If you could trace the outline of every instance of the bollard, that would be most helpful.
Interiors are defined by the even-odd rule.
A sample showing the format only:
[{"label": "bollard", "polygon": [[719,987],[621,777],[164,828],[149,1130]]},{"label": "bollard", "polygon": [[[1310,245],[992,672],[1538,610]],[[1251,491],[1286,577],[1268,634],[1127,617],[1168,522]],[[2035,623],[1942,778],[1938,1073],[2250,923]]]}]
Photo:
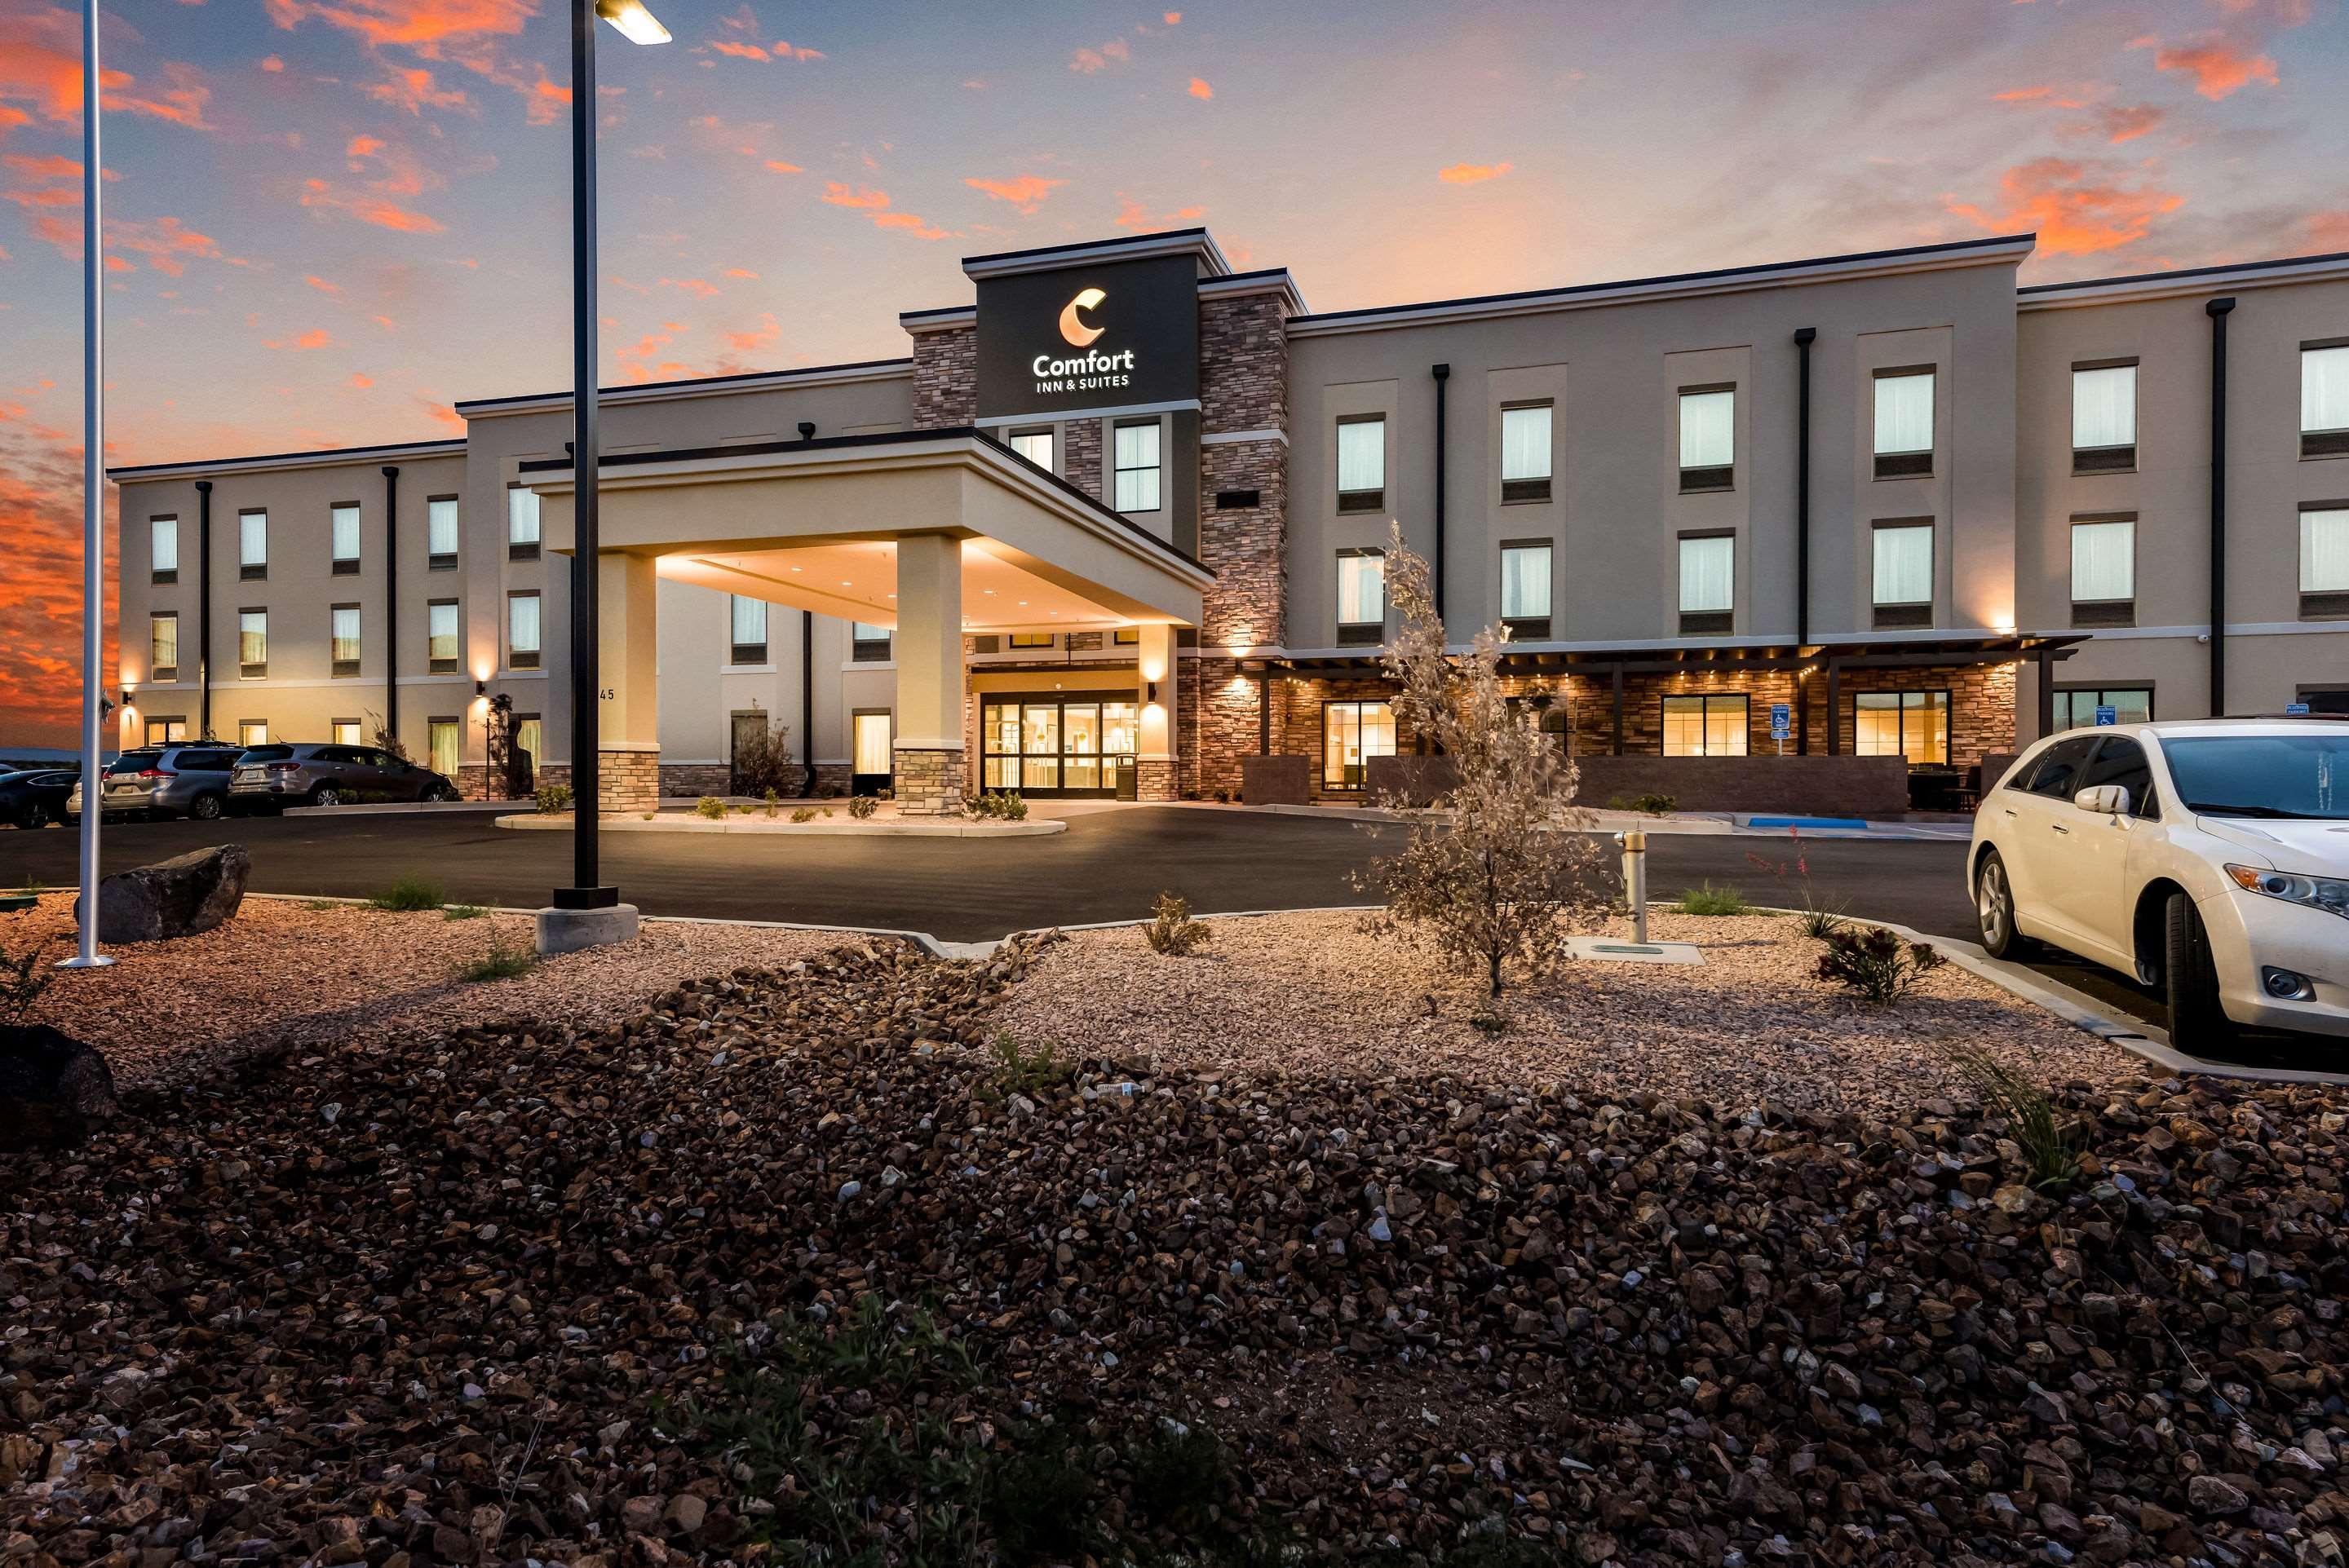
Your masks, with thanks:
[{"label": "bollard", "polygon": [[1645,857],[1647,836],[1643,829],[1631,829],[1616,834],[1617,841],[1622,846],[1623,878],[1627,900],[1634,924],[1634,941],[1641,945],[1648,943]]}]

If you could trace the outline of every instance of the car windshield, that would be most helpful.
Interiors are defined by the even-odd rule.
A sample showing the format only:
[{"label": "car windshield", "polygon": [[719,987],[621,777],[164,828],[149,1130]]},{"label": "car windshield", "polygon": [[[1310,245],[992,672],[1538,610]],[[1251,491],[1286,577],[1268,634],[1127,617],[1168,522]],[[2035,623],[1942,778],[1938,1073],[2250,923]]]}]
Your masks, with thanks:
[{"label": "car windshield", "polygon": [[264,745],[247,748],[241,755],[239,760],[246,764],[288,759],[294,757],[293,748],[289,745]]},{"label": "car windshield", "polygon": [[2338,734],[2298,734],[2165,738],[2161,746],[2178,792],[2189,811],[2213,816],[2284,819],[2349,820],[2349,729]]},{"label": "car windshield", "polygon": [[157,768],[163,754],[160,751],[124,752],[112,763],[106,766],[105,771],[109,774],[135,774],[142,770]]}]

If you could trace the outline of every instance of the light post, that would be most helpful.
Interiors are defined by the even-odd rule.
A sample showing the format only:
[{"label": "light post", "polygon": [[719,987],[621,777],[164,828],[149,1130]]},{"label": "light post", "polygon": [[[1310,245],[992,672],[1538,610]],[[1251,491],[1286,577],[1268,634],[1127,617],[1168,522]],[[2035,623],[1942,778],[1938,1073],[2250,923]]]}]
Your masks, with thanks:
[{"label": "light post", "polygon": [[599,359],[596,294],[596,130],[595,26],[599,16],[636,45],[667,43],[671,36],[639,0],[571,0],[572,36],[574,463],[575,507],[570,621],[574,871],[573,886],[554,889],[551,902],[558,912],[617,908],[617,889],[600,881],[598,845],[599,743],[598,488],[597,377]]},{"label": "light post", "polygon": [[78,934],[77,953],[58,965],[68,969],[104,967],[116,960],[97,951],[99,837],[102,818],[101,731],[105,707],[100,665],[102,656],[104,466],[100,77],[98,0],[84,0],[83,185],[85,221],[83,282],[85,468],[83,679]]}]

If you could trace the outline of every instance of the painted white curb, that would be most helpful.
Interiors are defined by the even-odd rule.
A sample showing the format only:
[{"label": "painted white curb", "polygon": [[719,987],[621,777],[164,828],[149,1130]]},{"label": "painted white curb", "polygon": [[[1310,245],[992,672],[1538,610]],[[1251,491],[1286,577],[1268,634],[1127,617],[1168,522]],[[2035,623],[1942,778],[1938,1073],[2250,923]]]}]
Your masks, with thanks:
[{"label": "painted white curb", "polygon": [[[1054,819],[1019,820],[930,820],[897,819],[812,820],[803,822],[731,815],[722,820],[664,813],[648,821],[640,817],[603,817],[599,831],[607,832],[953,838],[1002,838],[1044,836],[1066,833],[1068,822]],[[526,813],[498,817],[493,826],[513,830],[569,831],[574,828],[573,816]]]}]

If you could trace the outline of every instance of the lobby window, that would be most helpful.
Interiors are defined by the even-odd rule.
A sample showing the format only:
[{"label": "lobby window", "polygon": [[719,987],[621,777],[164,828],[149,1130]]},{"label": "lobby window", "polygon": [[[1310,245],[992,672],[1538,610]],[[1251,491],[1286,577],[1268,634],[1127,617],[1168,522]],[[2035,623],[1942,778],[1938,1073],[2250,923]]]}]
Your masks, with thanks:
[{"label": "lobby window", "polygon": [[1155,419],[1115,426],[1114,430],[1113,509],[1122,512],[1155,511],[1161,508],[1160,426]]},{"label": "lobby window", "polygon": [[1875,378],[1874,477],[1878,480],[1926,477],[1933,473],[1935,429],[1935,373],[1930,368],[1879,372]]},{"label": "lobby window", "polygon": [[429,497],[427,503],[427,566],[433,570],[453,569],[458,563],[460,533],[458,498],[453,496]]},{"label": "lobby window", "polygon": [[509,667],[517,670],[540,668],[542,651],[542,598],[537,591],[512,592],[508,596],[508,625]]},{"label": "lobby window", "polygon": [[1548,501],[1551,498],[1553,406],[1543,403],[1504,407],[1501,413],[1502,458],[1501,497],[1504,503]]},{"label": "lobby window", "polygon": [[247,608],[239,610],[239,658],[241,677],[252,679],[266,678],[268,659],[268,618],[266,609]]},{"label": "lobby window", "polygon": [[890,709],[865,709],[853,714],[852,773],[870,778],[886,779],[892,775],[894,767],[894,719]]},{"label": "lobby window", "polygon": [[244,719],[238,722],[237,727],[239,746],[248,748],[269,744],[269,727],[266,719]]},{"label": "lobby window", "polygon": [[240,579],[246,581],[266,580],[268,573],[268,518],[265,511],[254,510],[241,512],[239,522],[239,555]]},{"label": "lobby window", "polygon": [[1337,455],[1337,509],[1340,513],[1381,511],[1384,508],[1386,419],[1382,414],[1340,418],[1336,426]]},{"label": "lobby window", "polygon": [[2059,687],[2053,695],[2055,730],[2095,727],[2097,708],[2110,706],[2115,711],[2115,723],[2149,723],[2154,717],[2153,688],[2148,686],[2104,687]]},{"label": "lobby window", "polygon": [[855,662],[887,662],[892,656],[892,632],[886,627],[858,622],[852,624],[852,660]]},{"label": "lobby window", "polygon": [[428,743],[431,769],[453,779],[460,768],[462,731],[461,720],[454,716],[431,717],[428,725]]},{"label": "lobby window", "polygon": [[330,721],[330,739],[334,744],[341,746],[363,746],[362,721],[357,718],[335,718]]},{"label": "lobby window", "polygon": [[2135,518],[2095,518],[2074,520],[2071,528],[2071,589],[2073,625],[2086,628],[2127,626],[2135,624],[2134,577]]},{"label": "lobby window", "polygon": [[1113,628],[1112,635],[1112,643],[1113,646],[1130,646],[1138,647],[1140,639],[1139,627],[1126,627]]},{"label": "lobby window", "polygon": [[1748,751],[1748,697],[1742,694],[1667,696],[1661,698],[1661,738],[1664,756],[1746,756]]},{"label": "lobby window", "polygon": [[1050,649],[1053,645],[1053,634],[1049,633],[1013,633],[1007,637],[1007,646],[1011,649]]},{"label": "lobby window", "polygon": [[768,604],[764,600],[740,595],[730,595],[730,648],[728,663],[733,665],[759,665],[768,663]]},{"label": "lobby window", "polygon": [[150,520],[150,581],[158,584],[176,583],[178,578],[179,554],[179,531],[177,517],[159,517]]},{"label": "lobby window", "polygon": [[185,741],[188,738],[187,722],[183,716],[156,716],[147,718],[144,733],[146,743],[150,746],[161,745]]},{"label": "lobby window", "polygon": [[1048,472],[1057,472],[1054,450],[1054,432],[1049,428],[1036,430],[1018,431],[1010,436],[1009,444],[1014,452]]},{"label": "lobby window", "polygon": [[1387,701],[1338,701],[1324,704],[1323,784],[1329,789],[1357,790],[1364,788],[1368,758],[1396,754],[1395,722],[1391,706]]},{"label": "lobby window", "polygon": [[2073,472],[2084,475],[2133,470],[2137,466],[2136,426],[2137,364],[2133,362],[2075,366],[2073,373]]},{"label": "lobby window", "polygon": [[525,561],[539,559],[541,551],[540,499],[535,491],[520,486],[509,489],[508,552],[510,560]]},{"label": "lobby window", "polygon": [[2300,514],[2300,609],[2302,619],[2349,617],[2349,503],[2324,503],[2304,506]]},{"label": "lobby window", "polygon": [[1733,386],[1682,387],[1678,396],[1679,488],[1682,493],[1726,490],[1733,488],[1735,454],[1735,393]]},{"label": "lobby window", "polygon": [[330,509],[330,532],[331,573],[336,575],[358,574],[361,570],[361,509],[355,503],[336,503]]},{"label": "lobby window", "polygon": [[1546,541],[1505,543],[1501,549],[1501,617],[1513,636],[1543,640],[1550,636],[1552,545]]},{"label": "lobby window", "polygon": [[543,763],[543,727],[541,716],[534,713],[516,714],[512,744],[516,751],[525,757],[533,770]]},{"label": "lobby window", "polygon": [[1340,550],[1337,556],[1337,641],[1340,645],[1377,645],[1383,641],[1385,611],[1383,552],[1370,549]]},{"label": "lobby window", "polygon": [[435,674],[459,674],[460,655],[458,600],[434,600],[428,603],[428,672]]},{"label": "lobby window", "polygon": [[1683,533],[1679,540],[1679,625],[1682,635],[1726,634],[1733,630],[1735,540],[1733,532]]},{"label": "lobby window", "polygon": [[2349,456],[2349,343],[2303,344],[2302,351],[2301,457],[2305,459]]},{"label": "lobby window", "polygon": [[332,605],[330,612],[330,674],[336,677],[353,677],[360,674],[361,615],[360,606],[355,603]]},{"label": "lobby window", "polygon": [[1896,692],[1861,692],[1855,696],[1854,726],[1856,756],[1902,756],[1912,766],[1925,764],[1946,765],[1950,757],[1951,691],[1944,689]]},{"label": "lobby window", "polygon": [[179,676],[179,648],[178,618],[176,613],[150,613],[150,652],[149,679],[157,682],[177,681]]},{"label": "lobby window", "polygon": [[1932,622],[1934,574],[1934,527],[1930,519],[1877,521],[1872,531],[1874,627],[1878,629],[1928,627]]}]

